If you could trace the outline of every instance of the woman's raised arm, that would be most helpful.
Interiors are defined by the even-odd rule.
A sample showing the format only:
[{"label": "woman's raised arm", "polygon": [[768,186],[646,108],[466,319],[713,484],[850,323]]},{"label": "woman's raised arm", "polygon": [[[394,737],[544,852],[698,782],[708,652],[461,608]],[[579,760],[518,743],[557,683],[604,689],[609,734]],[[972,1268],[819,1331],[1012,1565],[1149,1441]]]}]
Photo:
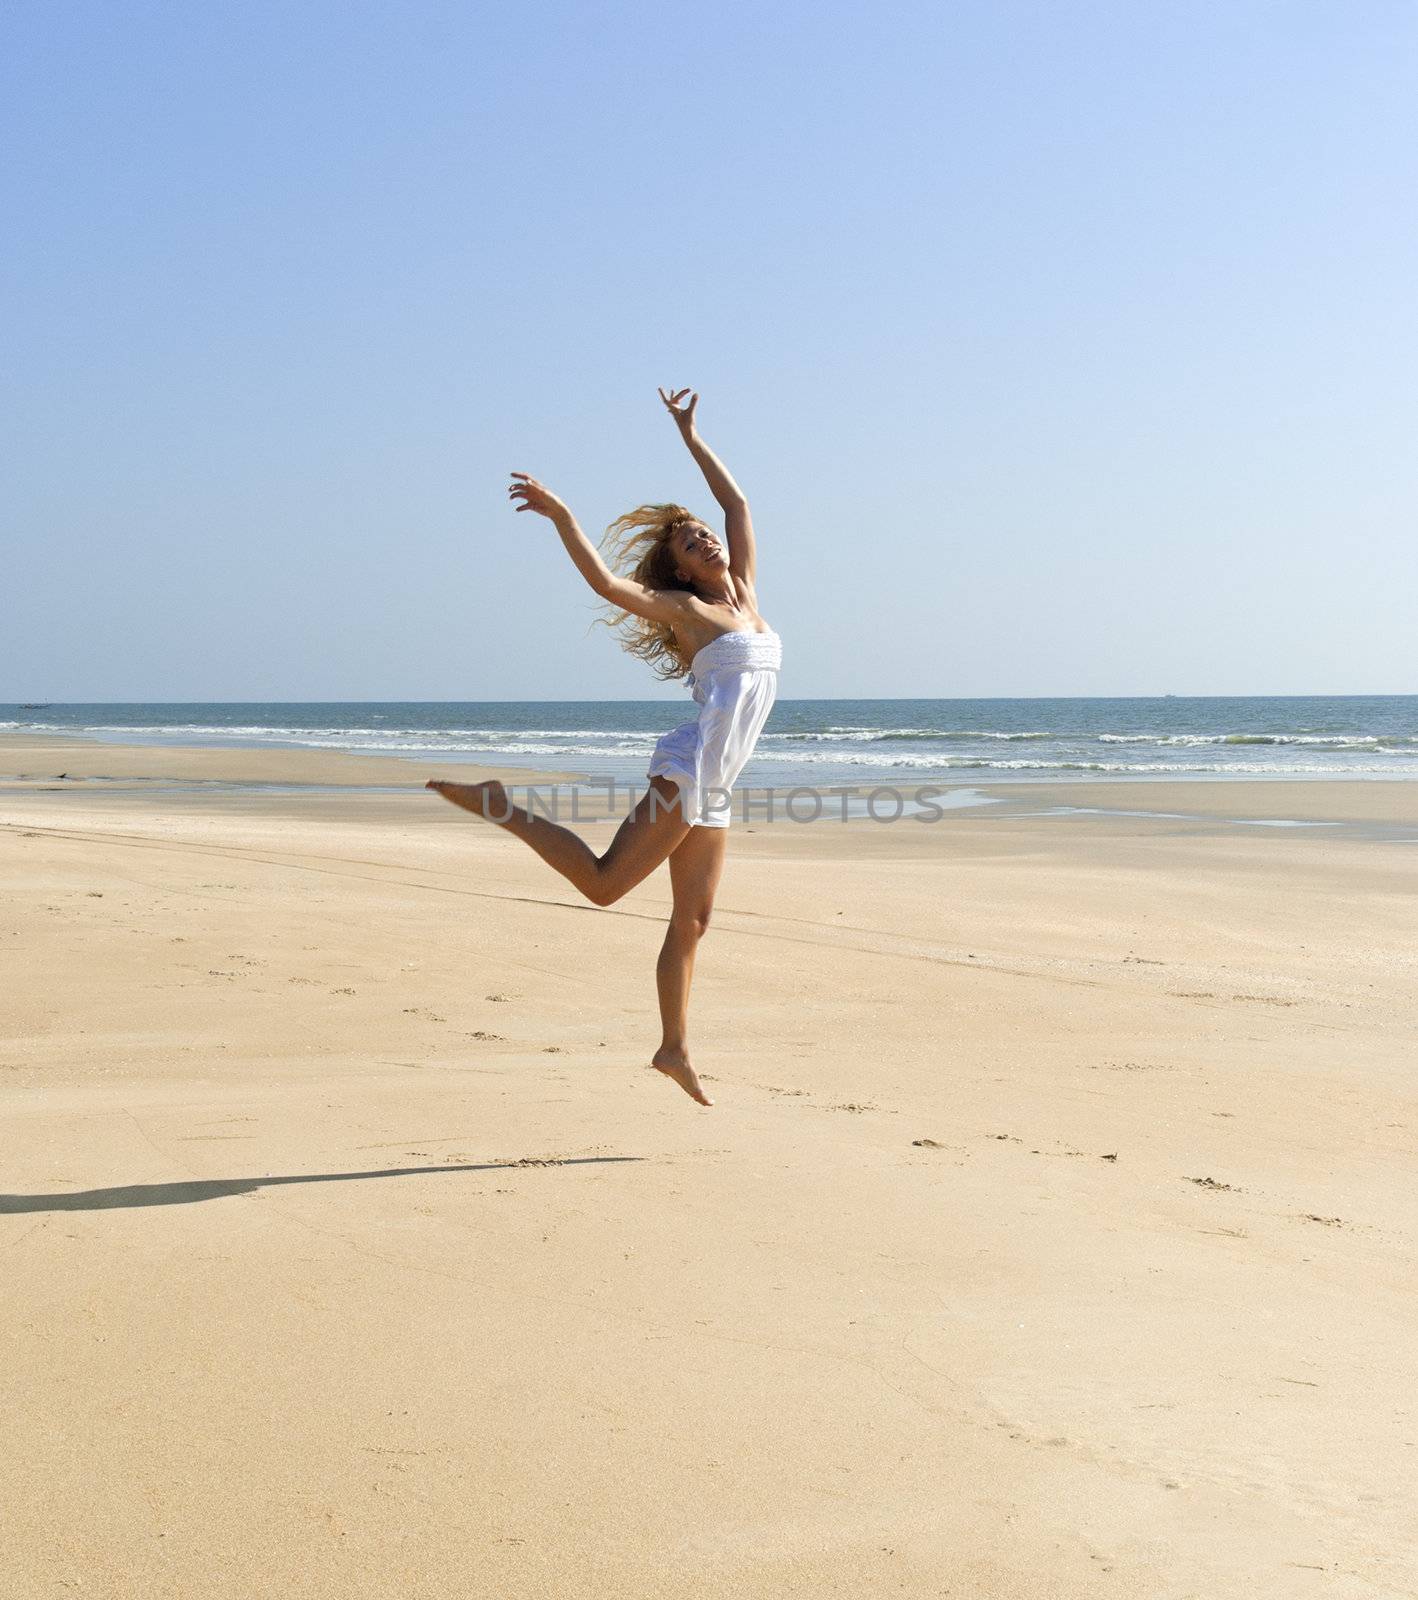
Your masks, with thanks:
[{"label": "woman's raised arm", "polygon": [[568,507],[553,493],[527,474],[514,472],[509,497],[523,502],[515,507],[517,511],[531,510],[548,518],[556,528],[571,559],[596,594],[621,609],[656,621],[667,622],[679,619],[685,610],[685,596],[682,592],[652,590],[633,580],[622,578],[608,567],[597,549],[587,538]]},{"label": "woman's raised arm", "polygon": [[[746,498],[723,464],[699,437],[694,415],[699,395],[686,389],[668,394],[662,387],[659,392],[678,427],[684,441],[700,468],[711,491],[724,513],[730,572],[752,585],[756,567],[756,546],[751,516]],[[691,395],[688,404],[682,407],[677,403],[686,395]]]}]

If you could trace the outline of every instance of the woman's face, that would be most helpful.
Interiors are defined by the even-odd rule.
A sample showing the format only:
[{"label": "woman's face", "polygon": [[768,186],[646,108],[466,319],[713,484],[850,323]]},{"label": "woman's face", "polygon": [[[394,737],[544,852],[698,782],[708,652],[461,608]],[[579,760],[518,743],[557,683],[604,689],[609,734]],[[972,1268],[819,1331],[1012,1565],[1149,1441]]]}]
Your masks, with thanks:
[{"label": "woman's face", "polygon": [[675,530],[670,542],[677,563],[680,577],[691,581],[716,576],[727,567],[727,554],[720,540],[705,524],[696,521],[683,524]]}]

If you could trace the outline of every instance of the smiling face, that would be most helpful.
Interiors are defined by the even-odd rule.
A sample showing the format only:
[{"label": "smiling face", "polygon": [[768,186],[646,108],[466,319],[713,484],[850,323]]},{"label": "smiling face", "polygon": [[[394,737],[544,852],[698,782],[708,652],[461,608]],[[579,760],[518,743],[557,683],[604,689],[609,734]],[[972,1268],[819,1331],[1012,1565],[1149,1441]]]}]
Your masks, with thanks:
[{"label": "smiling face", "polygon": [[695,582],[716,578],[727,569],[727,554],[721,541],[705,524],[696,520],[682,524],[675,529],[667,543],[677,566],[676,574],[682,581]]}]

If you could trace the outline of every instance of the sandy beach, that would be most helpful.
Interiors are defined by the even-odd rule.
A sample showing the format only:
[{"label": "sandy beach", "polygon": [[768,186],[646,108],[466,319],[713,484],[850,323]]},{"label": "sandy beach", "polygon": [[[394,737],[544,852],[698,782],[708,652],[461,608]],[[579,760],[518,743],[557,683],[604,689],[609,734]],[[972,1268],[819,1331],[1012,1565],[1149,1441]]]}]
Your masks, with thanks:
[{"label": "sandy beach", "polygon": [[1418,1015],[1418,784],[1372,782],[1013,785],[931,823],[736,826],[713,925],[697,960],[692,1047],[718,1104],[703,1111],[645,1065],[657,1038],[652,968],[670,898],[663,870],[611,909],[591,908],[518,842],[422,792],[433,766],[323,753],[134,749],[10,736],[0,741],[5,1177],[1,1199],[6,1594],[171,1597],[647,1597],[908,1596],[1290,1600],[1418,1594],[1413,1518],[1418,1109],[1412,1042]]}]

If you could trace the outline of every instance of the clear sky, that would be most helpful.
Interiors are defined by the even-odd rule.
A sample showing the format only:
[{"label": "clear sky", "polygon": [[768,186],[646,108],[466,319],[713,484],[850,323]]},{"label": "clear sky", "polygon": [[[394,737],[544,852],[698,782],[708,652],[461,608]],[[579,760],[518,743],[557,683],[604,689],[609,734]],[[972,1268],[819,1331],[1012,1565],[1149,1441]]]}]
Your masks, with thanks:
[{"label": "clear sky", "polygon": [[4,465],[0,472],[0,700],[530,699],[682,696],[616,648],[550,525],[506,501],[509,471],[529,471],[566,498],[590,536],[640,500],[679,499],[723,526],[655,388],[696,387],[702,433],[750,495],[760,539],[759,604],[785,641],[784,697],[1414,692],[1418,561],[1418,8],[1409,0],[876,0],[506,4],[10,0],[0,14],[0,176]]}]

